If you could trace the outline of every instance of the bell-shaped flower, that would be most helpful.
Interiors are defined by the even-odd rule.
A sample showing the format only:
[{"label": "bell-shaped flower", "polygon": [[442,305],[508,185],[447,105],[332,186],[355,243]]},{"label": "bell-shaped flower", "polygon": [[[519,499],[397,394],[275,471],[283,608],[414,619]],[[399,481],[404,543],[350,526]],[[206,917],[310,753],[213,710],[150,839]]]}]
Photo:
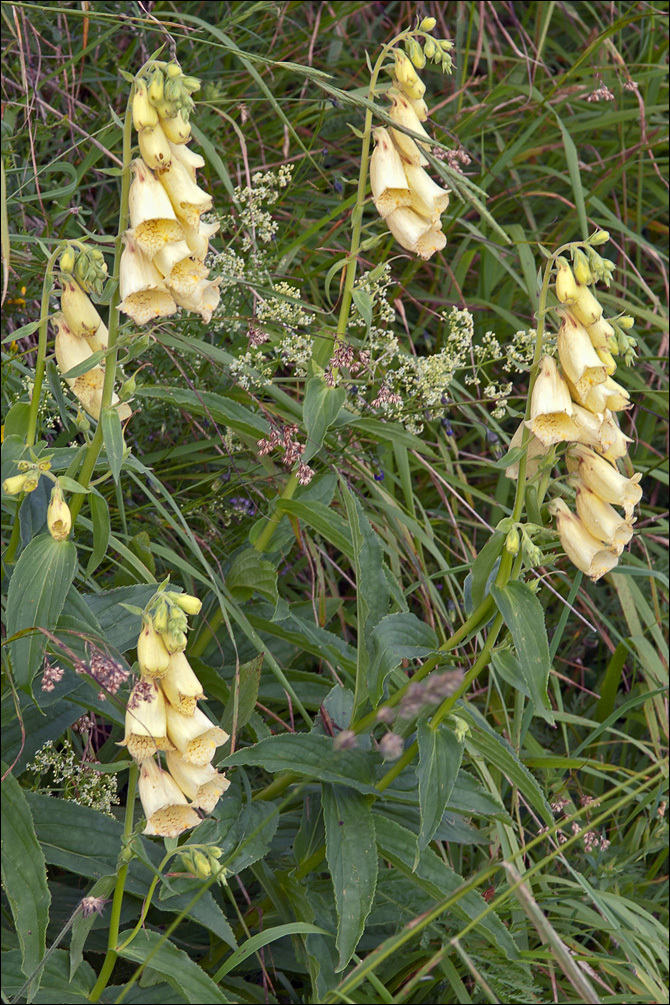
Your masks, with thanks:
[{"label": "bell-shaped flower", "polygon": [[196,170],[200,169],[205,166],[205,159],[200,155],[193,151],[187,145],[170,142],[170,147],[173,158],[179,160],[188,171],[194,182],[196,178]]},{"label": "bell-shaped flower", "polygon": [[73,335],[84,338],[94,336],[102,323],[102,319],[89,297],[73,279],[64,279],[61,301],[61,308],[68,326]]},{"label": "bell-shaped flower", "polygon": [[613,344],[612,340],[615,338],[615,330],[611,324],[602,316],[598,321],[587,326],[587,331],[592,344],[597,351],[611,352]]},{"label": "bell-shaped flower", "polygon": [[139,794],[147,824],[143,833],[147,835],[175,838],[185,831],[198,825],[202,820],[194,808],[188,805],[186,798],[170,774],[163,771],[151,757],[142,762],[138,785]]},{"label": "bell-shaped flower", "polygon": [[186,241],[192,256],[199,261],[204,261],[209,247],[209,239],[220,229],[220,224],[218,221],[211,223],[206,223],[201,220],[197,228],[182,224]]},{"label": "bell-shaped flower", "polygon": [[166,245],[184,240],[184,234],[166,191],[153,173],[142,160],[138,159],[133,162],[134,178],[129,191],[129,206],[132,235],[136,244],[147,258],[152,259]]},{"label": "bell-shaped flower", "polygon": [[146,82],[141,79],[135,79],[134,84],[134,91],[132,101],[132,111],[133,125],[135,130],[139,132],[145,128],[155,126],[158,122],[158,114],[154,106],[150,101]]},{"label": "bell-shaped flower", "polygon": [[212,315],[220,300],[220,292],[219,287],[222,281],[222,276],[210,281],[205,279],[199,280],[187,295],[182,295],[173,289],[174,298],[178,305],[184,309],[200,314],[202,320],[206,325],[211,319]]},{"label": "bell-shaped flower", "polygon": [[604,385],[607,395],[606,407],[612,412],[624,410],[630,407],[630,395],[628,391],[609,376]]},{"label": "bell-shaped flower", "polygon": [[425,85],[420,79],[410,58],[400,49],[396,49],[395,54],[394,77],[394,83],[397,83],[404,94],[410,96],[416,100],[422,99],[425,92]]},{"label": "bell-shaped flower", "polygon": [[[58,313],[51,320],[56,329],[55,344],[55,352],[57,364],[61,373],[65,374],[91,357],[95,351],[106,348],[106,344],[99,340],[97,334],[88,338],[75,336],[69,327],[63,314]],[[68,378],[68,382],[71,387],[73,382]]]},{"label": "bell-shaped flower", "polygon": [[[526,477],[529,478],[533,477],[537,472],[542,459],[546,455],[548,448],[534,434],[530,433],[527,443]],[[509,449],[521,447],[525,423],[522,421],[517,428],[509,444]],[[508,466],[505,470],[506,477],[512,480],[518,479],[519,469],[519,460],[513,464]]]},{"label": "bell-shaped flower", "polygon": [[375,206],[381,217],[385,219],[396,209],[411,205],[411,195],[403,167],[403,162],[391,139],[388,129],[379,128],[374,131],[375,147],[370,162],[370,182]]},{"label": "bell-shaped flower", "polygon": [[[80,402],[86,412],[97,421],[100,417],[102,406],[102,399],[104,380],[104,368],[98,365],[75,379],[68,381],[73,392]],[[119,403],[119,396],[113,392],[110,404],[115,406],[121,420],[124,421],[130,417],[133,412],[127,403]]]},{"label": "bell-shaped flower", "polygon": [[562,256],[556,259],[557,272],[555,282],[555,293],[560,303],[571,305],[576,300],[578,293],[578,286],[571,268],[568,262]]},{"label": "bell-shaped flower", "polygon": [[[387,93],[392,102],[389,114],[394,122],[425,138],[428,142],[420,144],[426,149],[430,149],[430,138],[408,98],[391,88]],[[391,128],[392,140],[403,159],[411,163],[424,167],[429,163],[417,142],[408,135],[398,129]]]},{"label": "bell-shaped flower", "polygon": [[191,127],[190,123],[185,121],[179,111],[176,115],[167,117],[161,118],[161,124],[165,134],[172,144],[179,145],[187,143],[191,135]]},{"label": "bell-shaped flower", "polygon": [[137,657],[142,676],[150,679],[161,678],[167,673],[170,663],[170,655],[160,635],[155,629],[150,618],[145,618],[137,645]]},{"label": "bell-shaped flower", "polygon": [[604,416],[600,413],[594,413],[585,408],[577,403],[573,403],[573,418],[577,431],[576,435],[573,438],[574,441],[589,446],[600,448],[602,444],[602,436]]},{"label": "bell-shaped flower", "polygon": [[168,736],[185,760],[198,766],[202,766],[211,762],[217,747],[225,743],[229,737],[223,729],[214,725],[200,709],[196,708],[192,716],[185,715],[167,704],[167,720]]},{"label": "bell-shaped flower", "polygon": [[203,262],[192,257],[186,243],[182,241],[186,249],[186,256],[176,261],[166,275],[166,282],[174,296],[187,297],[193,293],[201,280],[207,277],[209,269],[204,266]]},{"label": "bell-shaped flower", "polygon": [[138,135],[139,148],[142,159],[149,168],[154,171],[164,171],[169,169],[172,161],[172,154],[167,137],[160,122],[154,126],[143,129]]},{"label": "bell-shaped flower", "polygon": [[586,326],[594,325],[601,319],[603,311],[602,307],[588,285],[577,283],[577,294],[575,300],[570,306],[570,310],[581,323]]},{"label": "bell-shaped flower", "polygon": [[187,168],[179,161],[174,159],[169,168],[159,174],[159,179],[168,195],[179,220],[184,220],[190,227],[198,227],[201,214],[212,208],[212,198],[204,190],[200,189],[192,178]]},{"label": "bell-shaped flower", "polygon": [[168,769],[184,794],[191,802],[193,807],[201,810],[206,813],[211,813],[222,794],[229,788],[230,782],[224,775],[220,773],[210,764],[197,766],[183,759],[178,751],[168,752],[166,760]]},{"label": "bell-shaped flower", "polygon": [[155,682],[148,680],[141,680],[132,690],[126,710],[124,739],[119,745],[126,746],[131,756],[139,763],[152,756],[160,750],[171,750],[173,746],[167,736],[166,702],[162,692]]},{"label": "bell-shaped flower", "polygon": [[604,458],[613,463],[618,459],[626,456],[628,449],[628,443],[633,442],[631,438],[625,435],[616,421],[611,411],[607,409],[604,414],[600,432],[600,442],[596,445],[596,449]]},{"label": "bell-shaped flower", "polygon": [[47,509],[47,527],[52,538],[57,541],[63,541],[68,538],[71,530],[72,522],[70,509],[64,499],[60,483],[57,482],[52,490],[49,505]]},{"label": "bell-shaped flower", "polygon": [[153,257],[153,263],[166,281],[166,283],[169,283],[168,277],[170,276],[174,268],[184,261],[189,262],[191,254],[187,241],[183,239],[175,243],[166,245]]},{"label": "bell-shaped flower", "polygon": [[440,187],[422,167],[409,163],[405,163],[404,170],[411,195],[411,208],[421,215],[436,220],[449,205],[449,191]]},{"label": "bell-shaped flower", "polygon": [[386,223],[394,237],[403,248],[411,251],[415,251],[418,241],[433,228],[430,219],[419,215],[413,209],[402,207],[392,212],[386,219]]},{"label": "bell-shaped flower", "polygon": [[434,222],[430,229],[420,236],[412,250],[424,260],[430,259],[434,253],[444,248],[447,242],[446,237],[442,230],[441,221]]},{"label": "bell-shaped flower", "polygon": [[562,320],[557,336],[558,354],[564,372],[575,386],[580,404],[594,385],[604,383],[607,378],[606,370],[592,345],[585,327],[568,311],[561,311]]},{"label": "bell-shaped flower", "polygon": [[615,549],[617,556],[621,553],[633,536],[632,522],[624,520],[610,504],[604,501],[584,485],[580,484],[577,489],[576,498],[576,508],[583,525],[592,536]]},{"label": "bell-shaped flower", "polygon": [[638,471],[630,479],[623,475],[608,461],[587,447],[577,444],[567,454],[567,465],[570,472],[577,471],[582,483],[604,501],[624,508],[626,519],[630,520],[634,508],[642,499],[642,490],[639,485],[642,475]]},{"label": "bell-shaped flower", "polygon": [[170,654],[168,670],[161,679],[161,687],[165,696],[172,707],[183,714],[189,716],[193,715],[197,707],[197,701],[205,697],[202,687],[183,652]]},{"label": "bell-shaped flower", "polygon": [[170,316],[176,312],[177,306],[172,296],[166,287],[163,278],[158,270],[143,253],[129,232],[125,232],[123,239],[124,245],[120,266],[120,292],[122,299],[118,309],[129,315],[137,325],[143,325],[158,317]]},{"label": "bell-shaped flower", "polygon": [[614,549],[606,547],[588,531],[580,519],[572,513],[561,499],[554,499],[548,509],[556,518],[558,531],[562,547],[573,564],[595,582],[618,564],[618,555]]},{"label": "bell-shaped flower", "polygon": [[558,369],[552,356],[544,356],[540,363],[540,368],[533,388],[530,417],[526,425],[545,447],[566,440],[576,439],[576,428],[572,418],[573,406],[569,390]]}]

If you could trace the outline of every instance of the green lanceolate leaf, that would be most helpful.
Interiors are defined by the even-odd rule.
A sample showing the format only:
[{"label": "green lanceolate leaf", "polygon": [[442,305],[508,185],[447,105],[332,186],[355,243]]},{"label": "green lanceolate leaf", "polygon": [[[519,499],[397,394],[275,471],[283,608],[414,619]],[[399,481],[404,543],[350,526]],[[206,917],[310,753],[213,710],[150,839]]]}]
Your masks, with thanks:
[{"label": "green lanceolate leaf", "polygon": [[123,462],[124,446],[123,431],[119,414],[116,408],[109,407],[102,410],[101,422],[104,444],[108,462],[115,482],[118,483],[120,473]]},{"label": "green lanceolate leaf", "polygon": [[442,724],[435,730],[425,721],[421,721],[417,729],[417,738],[419,750],[419,761],[416,771],[418,780],[421,827],[418,839],[416,863],[421,852],[430,842],[442,819],[459,771],[463,752],[463,744],[457,740],[453,732]]},{"label": "green lanceolate leaf", "polygon": [[326,856],[333,884],[338,918],[336,945],[339,952],[338,972],[345,968],[352,956],[363,932],[365,921],[371,909],[376,887],[378,864],[375,828],[369,803],[365,796],[336,785],[325,784],[322,788],[322,800],[326,837]]},{"label": "green lanceolate leaf", "polygon": [[466,611],[469,615],[482,603],[488,592],[490,575],[501,552],[505,541],[505,534],[496,531],[479,553],[466,580],[466,589],[469,584],[470,604],[466,603]]},{"label": "green lanceolate leaf", "polygon": [[[47,884],[45,859],[36,836],[32,816],[23,791],[14,777],[8,773],[2,788],[2,881],[12,911],[21,950],[22,970],[26,979],[32,974],[44,956],[46,949],[46,934],[51,899]],[[30,1002],[39,985],[40,979],[38,974],[28,990],[27,997]],[[3,774],[7,767],[3,764]]]},{"label": "green lanceolate leaf", "polygon": [[[213,981],[188,954],[157,933],[146,929],[139,932],[130,944],[118,952],[122,958],[141,965],[147,965],[161,973],[172,986],[182,992],[188,1002],[194,1005],[205,1005],[205,1003],[226,1003],[230,1001]],[[130,935],[130,931],[120,933],[119,939],[121,943]]]},{"label": "green lanceolate leaf", "polygon": [[491,586],[491,594],[512,636],[516,650],[520,669],[536,710],[549,724],[554,724],[554,717],[551,709],[547,692],[547,686],[551,663],[544,617],[544,611],[539,600],[526,584],[519,581],[511,581],[504,587]]},{"label": "green lanceolate leaf", "polygon": [[313,377],[307,382],[303,410],[303,419],[305,424],[307,437],[306,448],[301,460],[306,463],[318,452],[322,445],[325,434],[328,428],[336,419],[344,402],[345,396],[345,390],[341,387],[329,387],[321,377]]},{"label": "green lanceolate leaf", "polygon": [[372,653],[368,671],[368,685],[371,702],[376,705],[381,698],[384,681],[390,672],[400,665],[403,659],[422,658],[437,648],[437,639],[432,629],[411,612],[396,612],[381,619],[374,627],[371,634]]},{"label": "green lanceolate leaf", "polygon": [[239,681],[233,681],[230,698],[226,705],[221,727],[230,733],[234,726],[237,732],[247,724],[254,709],[257,700],[264,655],[262,652],[254,659],[240,666],[239,671]]},{"label": "green lanceolate leaf", "polygon": [[[72,541],[57,542],[49,535],[41,535],[32,540],[21,554],[11,577],[8,594],[6,622],[8,637],[26,629],[37,628],[54,629],[74,577],[77,559],[76,547]],[[18,686],[30,694],[32,679],[41,666],[47,640],[43,632],[35,631],[12,641],[11,649],[14,678]]]},{"label": "green lanceolate leaf", "polygon": [[86,569],[86,577],[90,576],[100,564],[106,553],[110,535],[110,519],[108,505],[106,499],[97,493],[91,495],[90,502],[93,531],[93,548]]}]

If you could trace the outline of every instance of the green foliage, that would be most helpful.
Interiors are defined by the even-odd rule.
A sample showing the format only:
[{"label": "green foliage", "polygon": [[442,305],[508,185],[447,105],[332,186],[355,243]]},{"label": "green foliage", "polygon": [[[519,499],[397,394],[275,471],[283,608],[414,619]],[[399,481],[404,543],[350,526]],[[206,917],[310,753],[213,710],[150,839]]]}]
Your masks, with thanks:
[{"label": "green foliage", "polygon": [[[3,996],[14,1002],[499,1002],[667,1000],[667,364],[667,5],[426,2],[419,13],[437,22],[429,32],[410,4],[233,2],[136,5],[62,3],[56,8],[27,0],[4,14],[2,249],[4,285],[2,481],[39,469],[35,491],[3,492]],[[538,328],[544,327],[543,351],[555,353],[555,295],[543,287],[544,269],[557,250],[606,229],[611,240],[593,246],[613,266],[612,282],[594,287],[607,317],[632,316],[639,359],[615,373],[633,403],[617,417],[632,442],[619,470],[644,476],[634,536],[615,570],[593,584],[562,555],[546,495],[574,501],[563,442],[520,490],[505,468],[525,463],[525,449],[508,445],[526,414]],[[130,84],[145,62],[177,58],[193,91],[192,145],[206,160],[197,177],[220,224],[206,262],[222,296],[210,322],[185,309],[139,327],[117,310],[119,242],[136,139],[126,115]],[[138,771],[121,741],[144,613],[167,580],[182,596],[188,659],[205,692],[207,717],[230,734],[213,759],[231,785],[199,825],[176,837],[149,836],[135,792]],[[365,188],[370,126],[389,125],[386,70],[368,90],[382,46],[400,40],[426,85],[429,174],[452,192],[441,218],[447,246],[425,262],[396,243]],[[96,267],[93,300],[109,329],[110,344],[70,369],[69,378],[103,362],[133,412],[128,420],[105,397],[100,422],[85,413],[56,364],[51,318],[60,307],[60,267]],[[48,496],[57,477],[73,514],[70,540],[54,541],[47,529]],[[202,601],[202,611],[186,618],[190,595]]]}]

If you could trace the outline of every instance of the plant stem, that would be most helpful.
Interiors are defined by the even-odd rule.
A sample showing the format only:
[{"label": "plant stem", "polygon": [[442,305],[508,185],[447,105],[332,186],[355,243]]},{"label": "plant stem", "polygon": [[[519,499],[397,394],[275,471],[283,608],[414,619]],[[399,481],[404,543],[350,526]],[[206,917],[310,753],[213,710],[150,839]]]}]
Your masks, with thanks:
[{"label": "plant stem", "polygon": [[[111,976],[118,955],[117,948],[121,910],[126,880],[130,862],[123,862],[118,870],[111,912],[110,921],[107,952],[97,981],[89,996],[89,1002],[98,1002]],[[133,830],[134,804],[137,785],[138,771],[137,765],[133,763],[129,770],[127,797],[124,825],[124,839],[128,840]]]}]

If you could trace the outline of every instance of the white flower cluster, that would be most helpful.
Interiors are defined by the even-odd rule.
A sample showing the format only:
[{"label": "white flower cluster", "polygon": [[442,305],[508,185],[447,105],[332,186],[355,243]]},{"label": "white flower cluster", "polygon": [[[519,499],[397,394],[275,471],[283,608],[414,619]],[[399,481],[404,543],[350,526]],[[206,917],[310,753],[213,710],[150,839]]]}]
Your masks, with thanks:
[{"label": "white flower cluster", "polygon": [[234,190],[234,197],[240,208],[236,217],[228,216],[222,218],[222,227],[229,232],[241,227],[245,232],[242,237],[241,248],[243,252],[250,250],[256,242],[269,243],[275,238],[278,224],[264,207],[273,206],[280,197],[280,190],[288,187],[292,181],[293,165],[286,164],[281,166],[276,173],[272,171],[253,173],[250,186],[237,186]]}]

